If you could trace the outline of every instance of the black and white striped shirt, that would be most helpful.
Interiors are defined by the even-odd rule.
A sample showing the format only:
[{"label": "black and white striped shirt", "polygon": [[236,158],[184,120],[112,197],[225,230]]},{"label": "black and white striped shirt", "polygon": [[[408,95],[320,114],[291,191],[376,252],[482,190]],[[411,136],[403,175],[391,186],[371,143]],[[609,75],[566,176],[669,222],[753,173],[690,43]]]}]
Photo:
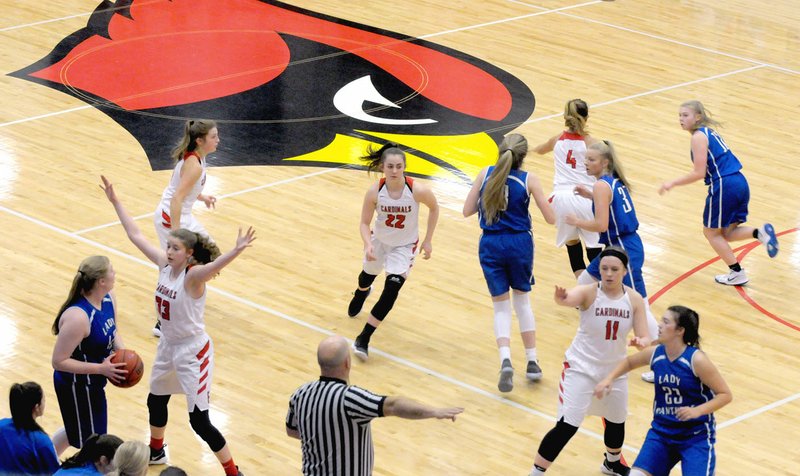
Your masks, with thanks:
[{"label": "black and white striped shirt", "polygon": [[308,383],[296,390],[290,399],[286,422],[287,428],[299,432],[303,456],[303,474],[307,476],[325,476],[332,475],[367,476],[372,474],[374,455],[370,426],[371,419],[383,416],[383,405],[386,397],[377,395],[356,386],[350,386],[343,380],[320,376],[320,380]]}]

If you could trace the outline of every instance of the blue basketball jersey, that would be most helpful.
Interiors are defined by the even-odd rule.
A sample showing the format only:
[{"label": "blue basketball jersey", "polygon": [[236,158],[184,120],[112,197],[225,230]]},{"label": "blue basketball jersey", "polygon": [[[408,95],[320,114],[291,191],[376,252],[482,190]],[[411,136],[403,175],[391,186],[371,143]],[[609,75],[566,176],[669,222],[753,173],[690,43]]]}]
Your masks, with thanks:
[{"label": "blue basketball jersey", "polygon": [[512,168],[506,181],[506,208],[500,212],[498,220],[489,226],[486,222],[481,202],[485,186],[495,167],[491,165],[488,169],[481,188],[481,197],[479,201],[479,209],[480,225],[483,230],[497,233],[508,232],[521,232],[530,231],[532,226],[528,209],[530,201],[527,185],[527,172]]},{"label": "blue basketball jersey", "polygon": [[624,235],[635,232],[638,228],[639,224],[631,197],[625,185],[618,179],[609,175],[604,175],[599,180],[607,183],[612,190],[611,200],[609,206],[609,218],[608,229],[600,234],[599,242],[605,245],[614,245],[617,238]]},{"label": "blue basketball jersey", "polygon": [[[85,297],[81,297],[73,306],[81,308],[88,316],[90,327],[90,334],[83,339],[73,352],[71,358],[84,362],[100,363],[109,356],[113,349],[116,333],[115,312],[111,296],[107,294],[103,299],[101,309],[96,309]],[[97,385],[104,386],[108,380],[102,375],[92,375],[74,374],[67,372],[55,371],[55,382],[68,383],[74,382],[85,385]]]},{"label": "blue basketball jersey", "polygon": [[696,436],[703,432],[713,436],[715,428],[715,420],[713,414],[705,415],[695,419],[681,422],[676,415],[676,410],[681,407],[692,407],[700,405],[714,398],[714,393],[709,387],[705,386],[695,374],[692,361],[694,353],[698,351],[696,347],[688,346],[678,358],[671,362],[667,356],[664,345],[658,345],[651,359],[651,367],[655,375],[655,383],[654,416],[652,424],[653,429],[664,435],[672,437],[687,437]]},{"label": "blue basketball jersey", "polygon": [[[719,134],[715,130],[706,127],[696,129],[708,138],[707,168],[704,180],[706,185],[708,185],[724,176],[732,175],[738,172],[742,169],[741,161],[732,153]],[[693,153],[692,156],[692,161],[694,161]]]}]

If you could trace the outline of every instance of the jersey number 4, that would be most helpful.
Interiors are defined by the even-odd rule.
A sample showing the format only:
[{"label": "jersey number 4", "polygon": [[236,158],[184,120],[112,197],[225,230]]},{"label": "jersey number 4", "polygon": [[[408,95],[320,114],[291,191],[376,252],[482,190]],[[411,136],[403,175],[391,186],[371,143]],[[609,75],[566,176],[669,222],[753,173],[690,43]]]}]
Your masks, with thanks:
[{"label": "jersey number 4", "polygon": [[388,214],[385,223],[386,226],[398,229],[404,229],[404,222],[407,215],[398,215]]},{"label": "jersey number 4", "polygon": [[575,169],[577,164],[577,163],[576,159],[572,157],[572,152],[574,152],[570,149],[567,154],[565,162],[571,166],[571,168]]},{"label": "jersey number 4", "polygon": [[170,302],[167,300],[165,300],[158,296],[155,297],[156,303],[156,311],[159,316],[165,320],[170,320]]},{"label": "jersey number 4", "polygon": [[619,327],[619,321],[614,321],[608,320],[606,323],[606,327],[605,340],[617,340],[617,336]]}]

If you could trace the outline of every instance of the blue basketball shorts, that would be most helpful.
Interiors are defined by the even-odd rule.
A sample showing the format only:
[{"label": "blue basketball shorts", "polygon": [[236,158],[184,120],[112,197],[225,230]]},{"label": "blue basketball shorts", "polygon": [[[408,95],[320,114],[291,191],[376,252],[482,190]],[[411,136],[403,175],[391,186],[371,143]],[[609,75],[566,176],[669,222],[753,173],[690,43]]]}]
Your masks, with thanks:
[{"label": "blue basketball shorts", "polygon": [[705,228],[725,228],[732,224],[744,223],[747,219],[750,194],[749,185],[744,175],[740,173],[724,176],[719,180],[712,182],[708,187],[708,194],[703,215],[703,223]]},{"label": "blue basketball shorts", "polygon": [[509,288],[525,292],[529,292],[534,281],[533,268],[534,250],[533,237],[530,232],[518,232],[520,233],[482,234],[479,243],[479,259],[491,296],[497,296],[507,293]]}]

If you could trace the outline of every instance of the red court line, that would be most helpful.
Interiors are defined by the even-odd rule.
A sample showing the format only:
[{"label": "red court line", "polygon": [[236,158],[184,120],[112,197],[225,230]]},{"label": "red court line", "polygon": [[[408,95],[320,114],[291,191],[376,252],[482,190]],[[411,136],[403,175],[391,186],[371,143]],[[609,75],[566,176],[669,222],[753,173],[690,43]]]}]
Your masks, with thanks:
[{"label": "red court line", "polygon": [[[650,305],[671,289],[692,275],[707,267],[715,262],[721,260],[718,256],[704,262],[688,271],[669,283],[657,292],[648,298]],[[742,286],[734,286],[743,299],[760,312],[779,323],[798,331],[800,331],[800,326],[791,323],[768,311],[760,305],[748,295],[746,289]],[[743,252],[737,257],[741,262],[748,253],[761,244],[758,240],[733,249],[734,253],[741,251]],[[797,232],[799,228],[791,228],[776,234],[779,236]]]}]

